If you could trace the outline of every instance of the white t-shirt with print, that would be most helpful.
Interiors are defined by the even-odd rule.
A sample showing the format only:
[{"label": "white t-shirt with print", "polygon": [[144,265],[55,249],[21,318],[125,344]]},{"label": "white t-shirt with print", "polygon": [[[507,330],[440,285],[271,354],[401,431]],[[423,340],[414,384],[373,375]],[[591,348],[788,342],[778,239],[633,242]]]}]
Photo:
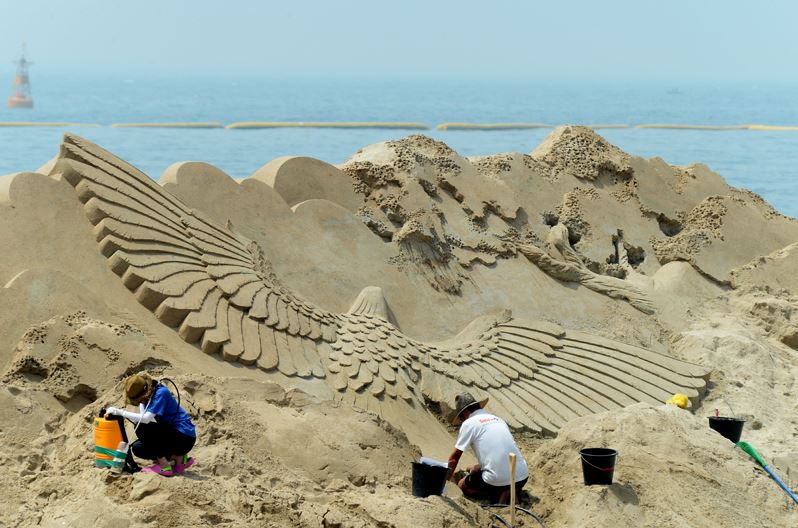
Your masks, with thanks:
[{"label": "white t-shirt with print", "polygon": [[511,480],[508,456],[511,452],[516,454],[516,482],[528,477],[528,468],[525,460],[517,446],[507,425],[503,420],[489,413],[483,409],[477,409],[461,425],[455,448],[464,452],[469,446],[473,447],[474,452],[483,472],[482,477],[486,483],[495,486],[504,486],[509,485]]}]

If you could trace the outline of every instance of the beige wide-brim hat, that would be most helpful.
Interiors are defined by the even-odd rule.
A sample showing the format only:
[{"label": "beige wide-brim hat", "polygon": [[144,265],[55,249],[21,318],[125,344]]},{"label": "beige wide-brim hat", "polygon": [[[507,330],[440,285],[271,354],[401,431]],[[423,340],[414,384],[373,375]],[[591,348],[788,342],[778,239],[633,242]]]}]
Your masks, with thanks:
[{"label": "beige wide-brim hat", "polygon": [[152,394],[155,384],[154,380],[147,373],[142,373],[129,376],[125,382],[125,395],[127,404],[132,405],[137,405]]},{"label": "beige wide-brim hat", "polygon": [[456,396],[455,401],[455,409],[450,417],[451,423],[458,424],[461,422],[460,415],[466,410],[472,407],[484,408],[490,398],[486,397],[478,402],[471,393],[465,392]]}]

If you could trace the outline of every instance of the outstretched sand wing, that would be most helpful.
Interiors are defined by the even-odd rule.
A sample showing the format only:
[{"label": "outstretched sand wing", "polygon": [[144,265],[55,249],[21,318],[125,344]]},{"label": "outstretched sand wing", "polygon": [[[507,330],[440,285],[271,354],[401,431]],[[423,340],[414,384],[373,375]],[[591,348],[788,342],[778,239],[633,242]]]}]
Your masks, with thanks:
[{"label": "outstretched sand wing", "polygon": [[60,173],[75,189],[95,230],[101,253],[108,258],[111,268],[142,304],[153,311],[161,322],[176,329],[184,340],[197,343],[206,354],[220,352],[225,359],[279,371],[289,376],[326,377],[317,350],[317,343],[334,341],[338,323],[335,315],[308,304],[281,285],[257,244],[216,223],[182,203],[137,169],[97,146],[77,136],[66,134],[53,173]]},{"label": "outstretched sand wing", "polygon": [[[709,369],[641,348],[581,332],[567,331],[558,325],[547,322],[517,320],[506,313],[498,318],[480,318],[451,342],[439,344],[440,348],[449,352],[430,364],[433,370],[473,391],[489,396],[495,410],[505,417],[511,426],[549,434],[554,433],[566,422],[577,417],[619,408],[639,402],[661,403],[677,392],[686,394],[695,402],[704,392],[709,373]],[[432,388],[431,399],[448,398],[444,385],[439,382],[427,385]]]}]

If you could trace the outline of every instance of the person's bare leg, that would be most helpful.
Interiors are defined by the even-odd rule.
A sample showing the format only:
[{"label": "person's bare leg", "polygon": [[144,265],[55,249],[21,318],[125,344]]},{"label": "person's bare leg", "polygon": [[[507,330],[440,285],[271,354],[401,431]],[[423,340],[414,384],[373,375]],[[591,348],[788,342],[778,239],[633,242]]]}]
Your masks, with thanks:
[{"label": "person's bare leg", "polygon": [[162,468],[166,467],[171,466],[171,464],[170,460],[164,457],[158,457],[157,459],[158,465]]}]

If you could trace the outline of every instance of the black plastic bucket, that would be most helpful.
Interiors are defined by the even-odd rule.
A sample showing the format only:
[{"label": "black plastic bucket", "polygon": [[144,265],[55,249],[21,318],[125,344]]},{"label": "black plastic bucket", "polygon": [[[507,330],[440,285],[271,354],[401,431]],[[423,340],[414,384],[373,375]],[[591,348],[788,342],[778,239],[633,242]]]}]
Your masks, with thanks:
[{"label": "black plastic bucket", "polygon": [[709,418],[709,424],[710,428],[716,431],[735,444],[740,440],[745,420],[731,417],[711,416]]},{"label": "black plastic bucket", "polygon": [[616,450],[608,448],[585,448],[580,450],[580,455],[582,464],[583,476],[585,485],[608,485],[612,484],[615,465],[617,454]]},{"label": "black plastic bucket", "polygon": [[436,466],[414,462],[412,463],[412,494],[417,497],[426,497],[430,495],[441,495],[446,483],[446,478],[448,471],[448,467]]}]

